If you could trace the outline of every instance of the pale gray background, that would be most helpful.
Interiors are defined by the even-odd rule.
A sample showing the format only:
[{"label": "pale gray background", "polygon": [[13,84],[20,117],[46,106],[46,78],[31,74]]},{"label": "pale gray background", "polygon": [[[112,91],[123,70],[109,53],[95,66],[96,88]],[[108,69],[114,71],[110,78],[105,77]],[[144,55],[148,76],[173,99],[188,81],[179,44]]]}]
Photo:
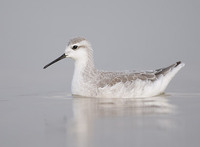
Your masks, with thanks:
[{"label": "pale gray background", "polygon": [[[200,120],[199,110],[200,106],[199,100],[200,96],[199,92],[200,82],[199,74],[200,70],[199,64],[200,44],[200,0],[131,0],[115,1],[101,0],[97,1],[91,0],[84,1],[68,0],[0,0],[0,115],[0,146],[5,147],[17,146],[42,147],[46,146],[51,147],[57,146],[62,147],[77,147],[77,143],[80,147],[133,146],[166,147],[170,146],[183,147],[194,146],[198,147],[200,132],[199,128]],[[167,90],[168,97],[143,100],[139,99],[110,99],[90,99],[72,98],[70,88],[74,65],[72,60],[68,59],[61,61],[45,70],[41,69],[45,65],[59,56],[63,53],[68,40],[77,36],[82,36],[90,40],[93,46],[96,66],[101,69],[109,70],[154,69],[167,66],[179,60],[187,64],[172,81]]]},{"label": "pale gray background", "polygon": [[1,41],[0,46],[1,52],[0,57],[1,77],[0,86],[5,89],[13,87],[15,88],[22,87],[27,88],[26,91],[19,91],[19,93],[39,92],[50,91],[66,91],[70,93],[71,78],[73,73],[73,62],[69,59],[56,64],[45,71],[42,67],[62,54],[69,39],[78,36],[82,36],[88,39],[92,43],[94,51],[95,61],[97,68],[108,70],[147,69],[154,69],[167,66],[179,60],[185,62],[186,66],[176,77],[167,90],[171,92],[199,92],[199,73],[200,33],[200,1],[196,0],[139,0],[111,1],[103,0],[99,1],[87,0],[88,1],[64,0],[53,1],[45,0],[36,0],[32,1],[26,0],[0,0],[0,37]]}]

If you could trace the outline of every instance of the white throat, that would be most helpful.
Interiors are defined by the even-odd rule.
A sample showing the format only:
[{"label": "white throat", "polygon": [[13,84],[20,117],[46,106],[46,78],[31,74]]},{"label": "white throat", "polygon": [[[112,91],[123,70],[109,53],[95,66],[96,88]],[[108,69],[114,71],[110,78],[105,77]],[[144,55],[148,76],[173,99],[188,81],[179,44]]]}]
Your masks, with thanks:
[{"label": "white throat", "polygon": [[87,86],[87,78],[86,80],[85,75],[90,74],[92,70],[93,72],[95,69],[93,61],[93,57],[92,54],[88,54],[90,55],[82,56],[82,57],[75,60],[75,66],[74,73],[72,81],[72,85],[71,90],[72,90],[72,94],[78,95],[82,95],[85,90]]}]

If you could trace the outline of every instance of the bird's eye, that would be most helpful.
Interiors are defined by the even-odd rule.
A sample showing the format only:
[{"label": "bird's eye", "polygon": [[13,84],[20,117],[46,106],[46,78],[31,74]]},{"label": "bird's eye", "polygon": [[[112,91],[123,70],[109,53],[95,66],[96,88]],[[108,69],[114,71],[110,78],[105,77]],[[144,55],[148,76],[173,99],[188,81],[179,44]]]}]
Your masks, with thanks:
[{"label": "bird's eye", "polygon": [[74,50],[78,48],[78,47],[79,46],[75,45],[71,48]]}]

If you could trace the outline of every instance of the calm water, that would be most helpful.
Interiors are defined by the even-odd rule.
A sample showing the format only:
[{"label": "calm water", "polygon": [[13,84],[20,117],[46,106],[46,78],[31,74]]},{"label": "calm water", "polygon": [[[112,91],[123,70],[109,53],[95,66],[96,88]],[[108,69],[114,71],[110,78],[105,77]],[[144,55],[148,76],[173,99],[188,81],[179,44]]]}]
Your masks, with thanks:
[{"label": "calm water", "polygon": [[1,98],[0,105],[0,139],[0,146],[3,147],[19,146],[40,147],[95,147],[109,147],[113,146],[117,147],[126,146],[146,146],[153,147],[157,146],[161,147],[176,146],[186,147],[190,146],[194,147],[199,146],[200,126],[200,116],[198,113],[200,110],[200,94],[188,94],[168,93],[164,96],[142,99],[104,99],[72,97],[62,93],[55,92],[50,94],[34,94],[20,95],[13,97]]}]

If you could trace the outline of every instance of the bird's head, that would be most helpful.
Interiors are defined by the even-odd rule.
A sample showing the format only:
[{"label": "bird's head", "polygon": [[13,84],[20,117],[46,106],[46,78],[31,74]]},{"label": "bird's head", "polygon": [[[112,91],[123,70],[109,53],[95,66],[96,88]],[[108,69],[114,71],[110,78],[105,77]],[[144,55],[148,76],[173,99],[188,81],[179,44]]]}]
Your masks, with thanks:
[{"label": "bird's head", "polygon": [[69,41],[69,42],[65,50],[64,54],[59,57],[45,66],[44,65],[44,69],[53,64],[67,57],[74,59],[75,61],[80,60],[87,60],[91,54],[92,52],[91,44],[85,39],[80,37],[76,37],[78,38],[75,38]]}]

